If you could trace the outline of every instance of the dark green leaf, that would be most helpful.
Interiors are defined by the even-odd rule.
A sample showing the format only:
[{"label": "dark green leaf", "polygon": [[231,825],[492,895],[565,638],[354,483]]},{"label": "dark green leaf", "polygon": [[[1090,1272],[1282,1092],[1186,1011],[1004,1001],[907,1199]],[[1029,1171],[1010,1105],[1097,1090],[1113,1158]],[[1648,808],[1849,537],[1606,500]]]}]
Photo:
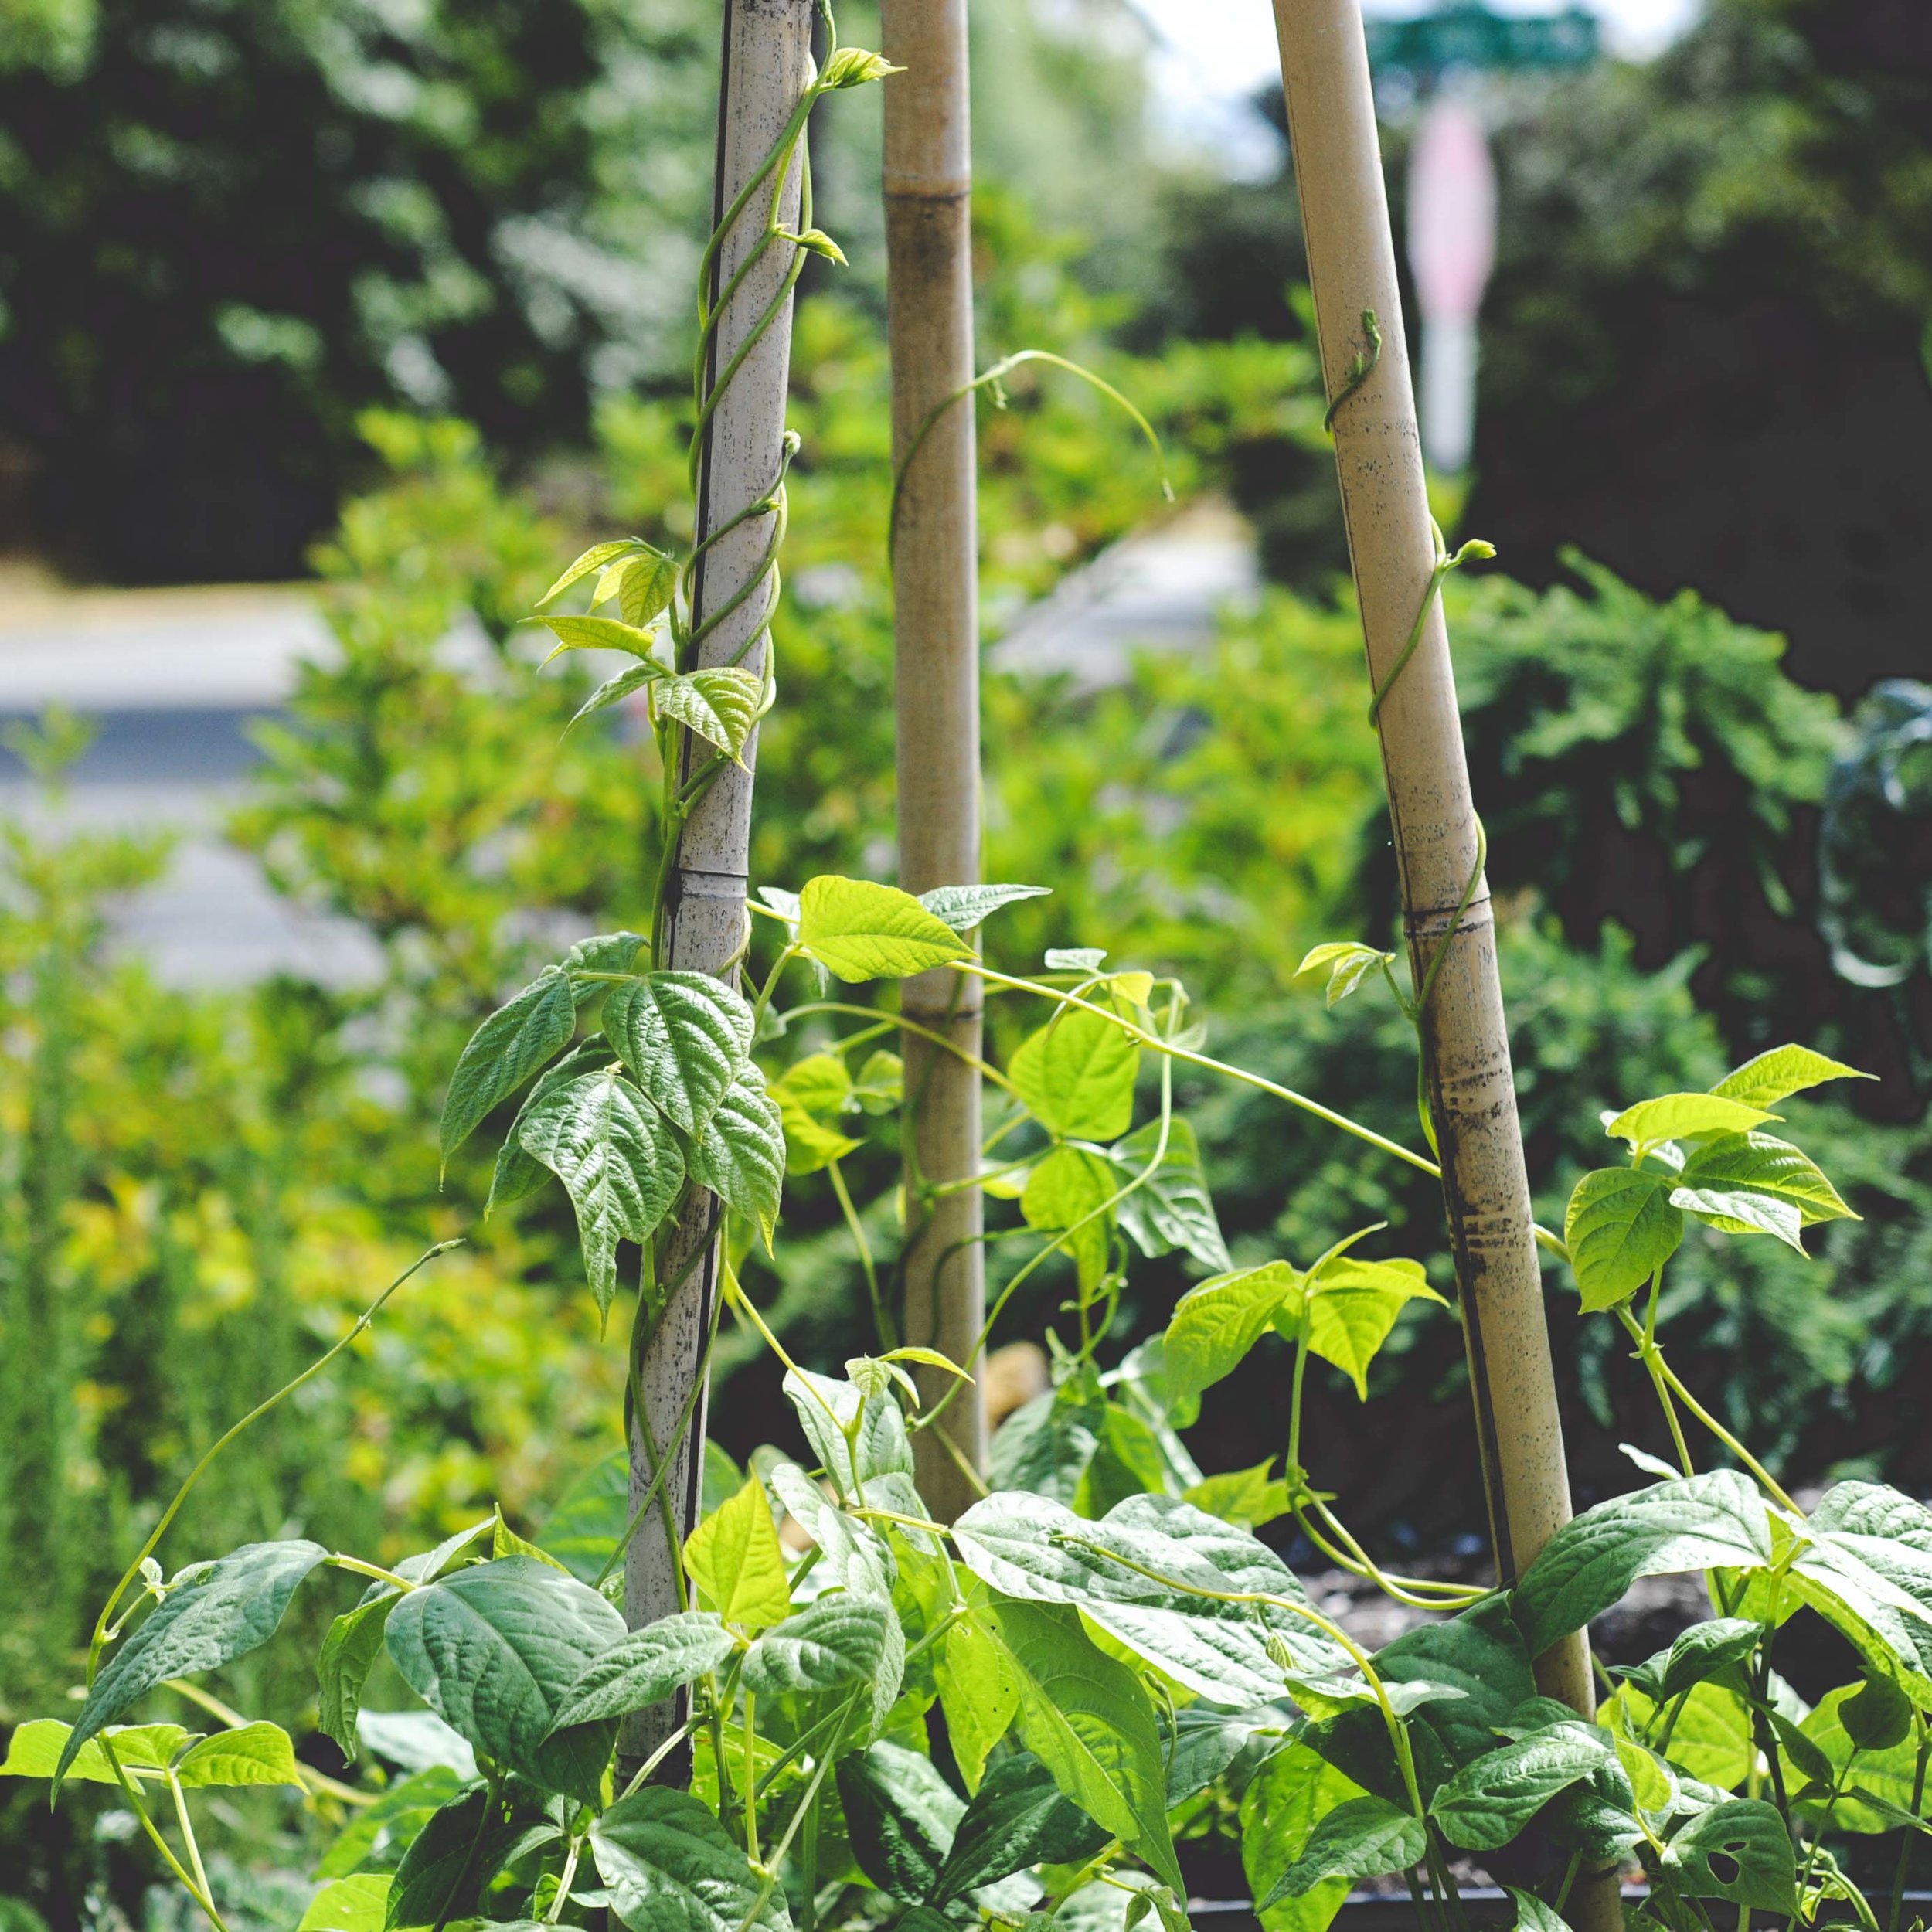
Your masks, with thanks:
[{"label": "dark green leaf", "polygon": [[747,1923],[750,1932],[789,1932],[790,1918],[782,1886],[766,1887],[752,1870],[741,1846],[732,1840],[707,1807],[688,1793],[648,1785],[611,1807],[592,1825],[591,1842],[597,1867],[617,1915],[632,1932],[735,1932]]},{"label": "dark green leaf", "polygon": [[66,1739],[54,1774],[56,1791],[83,1744],[162,1682],[220,1667],[257,1648],[274,1633],[296,1589],[328,1553],[314,1542],[294,1539],[247,1545],[213,1563],[194,1566],[178,1575],[162,1601],[107,1658]]},{"label": "dark green leaf", "polygon": [[1667,1648],[1624,1673],[1655,1701],[1668,1701],[1700,1682],[1748,1659],[1767,1633],[1764,1624],[1743,1619],[1722,1618],[1698,1624],[1682,1632]]},{"label": "dark green leaf", "polygon": [[371,1802],[358,1808],[318,1863],[315,1876],[323,1879],[338,1878],[359,1870],[389,1870],[436,1810],[461,1794],[465,1781],[448,1767],[437,1766],[402,1778],[372,1796]]},{"label": "dark green leaf", "polygon": [[406,1682],[476,1749],[543,1787],[594,1801],[614,1740],[614,1726],[596,1723],[551,1737],[552,1721],[588,1665],[625,1634],[622,1618],[598,1593],[532,1556],[513,1556],[471,1568],[410,1593],[390,1614],[387,1633],[388,1652]]},{"label": "dark green leaf", "polygon": [[1693,1897],[1715,1897],[1760,1910],[1790,1913],[1796,1912],[1795,1866],[1791,1842],[1780,1815],[1772,1805],[1757,1799],[1730,1800],[1691,1818],[1666,1847],[1664,1865],[1683,1889]]},{"label": "dark green leaf", "polygon": [[770,1250],[781,1196],[787,1159],[787,1140],[781,1113],[767,1090],[764,1076],[755,1063],[748,1061],[740,1067],[691,1149],[688,1162],[692,1178],[711,1191],[726,1207],[757,1226]]},{"label": "dark green leaf", "polygon": [[592,1464],[570,1485],[545,1522],[537,1539],[539,1546],[584,1583],[594,1586],[627,1527],[630,1516],[628,1451],[620,1447]]},{"label": "dark green leaf", "polygon": [[442,1114],[440,1134],[442,1157],[446,1161],[493,1108],[568,1045],[574,1030],[576,1006],[568,975],[551,968],[485,1021],[466,1045],[452,1076]]},{"label": "dark green leaf", "polygon": [[[1172,1119],[1168,1124],[1166,1148],[1151,1176],[1119,1202],[1117,1210],[1121,1225],[1145,1253],[1155,1258],[1179,1248],[1202,1268],[1224,1271],[1232,1265],[1213,1208],[1192,1127],[1185,1120]],[[1159,1143],[1161,1122],[1155,1120],[1113,1145],[1108,1154],[1118,1175],[1117,1185],[1143,1173],[1153,1159]]]},{"label": "dark green leaf", "polygon": [[1505,1597],[1499,1594],[1478,1603],[1451,1620],[1423,1625],[1406,1633],[1374,1654],[1376,1671],[1391,1688],[1415,1681],[1447,1685],[1464,1692],[1461,1699],[1433,1700],[1410,1728],[1427,1727],[1440,1741],[1447,1764],[1458,1767],[1488,1750],[1495,1743],[1493,1733],[1535,1690],[1528,1654]]},{"label": "dark green leaf", "polygon": [[1110,1834],[1063,1794],[1048,1768],[1029,1752],[1020,1751],[992,1765],[957,1825],[948,1856],[930,1896],[939,1905],[1038,1863],[1068,1864],[1090,1858],[1107,1842]]},{"label": "dark green leaf", "polygon": [[435,1811],[408,1848],[396,1870],[386,1902],[386,1924],[392,1932],[472,1916],[487,1883],[521,1833],[521,1823],[512,1808],[479,1785]]},{"label": "dark green leaf", "polygon": [[1507,1743],[1467,1764],[1436,1792],[1429,1809],[1439,1828],[1451,1843],[1471,1849],[1493,1849],[1511,1842],[1534,1815],[1559,1793],[1590,1775],[1614,1750],[1609,1736],[1580,1722],[1556,1725]]},{"label": "dark green leaf", "polygon": [[545,1070],[527,1093],[498,1152],[485,1209],[486,1216],[497,1207],[526,1198],[539,1189],[549,1177],[549,1171],[524,1149],[519,1137],[525,1118],[536,1103],[557,1087],[584,1073],[609,1068],[616,1059],[611,1043],[597,1036],[583,1043]]},{"label": "dark green leaf", "polygon": [[882,1600],[838,1591],[823,1597],[807,1610],[785,1619],[760,1635],[747,1656],[742,1675],[744,1687],[760,1694],[825,1692],[869,1680],[879,1672],[885,1651],[890,1606]]},{"label": "dark green leaf", "polygon": [[1097,1448],[1106,1420],[1107,1400],[1090,1369],[1022,1406],[1005,1420],[995,1435],[991,1451],[991,1476],[996,1491],[1028,1491],[1070,1505]]},{"label": "dark green leaf", "polygon": [[1597,1504],[1560,1529],[1522,1578],[1516,1594],[1518,1619],[1532,1658],[1620,1600],[1632,1581],[1641,1577],[1717,1567],[1750,1570],[1767,1567],[1770,1561],[1770,1529],[1765,1505],[1755,1486],[1740,1471],[1721,1471],[1662,1483]]},{"label": "dark green leaf", "polygon": [[1302,1854],[1280,1875],[1270,1893],[1257,1903],[1263,1911],[1284,1899],[1303,1896],[1325,1878],[1376,1876],[1407,1869],[1423,1858],[1427,1838],[1423,1821],[1379,1798],[1366,1795],[1345,1801],[1318,1820]]},{"label": "dark green leaf", "polygon": [[606,1001],[603,1016],[604,1029],[645,1094],[673,1123],[688,1134],[696,1133],[709,1117],[749,1056],[755,1023],[750,1006],[735,989],[702,973],[658,971],[615,988]]},{"label": "dark green leaf", "polygon": [[641,1242],[648,1236],[673,1203],[685,1175],[684,1156],[668,1122],[629,1083],[609,1070],[570,1079],[532,1100],[518,1129],[524,1151],[559,1175],[575,1207],[588,1279],[601,1309],[607,1310],[616,1287],[615,1255],[620,1238]]},{"label": "dark green leaf", "polygon": [[571,1683],[560,1700],[549,1727],[552,1735],[577,1725],[612,1719],[651,1706],[725,1661],[735,1649],[735,1641],[713,1611],[678,1612],[628,1634],[595,1655]]},{"label": "dark green leaf", "polygon": [[836,1767],[838,1788],[854,1859],[867,1877],[886,1892],[910,1904],[933,1897],[965,1806],[927,1757],[898,1745],[881,1741],[864,1752],[840,1758]]}]

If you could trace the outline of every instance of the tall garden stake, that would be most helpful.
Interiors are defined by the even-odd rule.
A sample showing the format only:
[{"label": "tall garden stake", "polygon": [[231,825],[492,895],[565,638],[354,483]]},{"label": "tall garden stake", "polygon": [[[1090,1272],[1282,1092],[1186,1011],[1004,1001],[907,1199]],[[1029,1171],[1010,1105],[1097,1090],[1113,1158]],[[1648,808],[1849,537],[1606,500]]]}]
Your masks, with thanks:
[{"label": "tall garden stake", "polygon": [[[725,374],[702,448],[696,522],[698,541],[722,532],[700,556],[691,593],[692,634],[748,591],[701,639],[699,664],[764,668],[770,556],[775,516],[768,512],[726,526],[771,492],[781,468],[790,344],[790,294],[798,250],[790,240],[771,242],[734,290],[733,277],[764,239],[771,203],[764,192],[752,196],[714,253],[711,301],[730,291],[712,341],[705,382],[712,392]],[[665,1487],[681,1537],[698,1519],[706,1413],[702,1395],[679,1431],[702,1359],[718,1289],[719,1210],[714,1196],[698,1192],[666,1250],[660,1274],[668,1297],[635,1362],[637,1398],[630,1442],[630,1492],[634,1511],[647,1498],[660,1448],[674,1461]],[[726,0],[714,222],[723,217],[785,131],[811,80],[812,0]],[[743,951],[754,736],[745,746],[742,765],[725,768],[702,794],[682,830],[666,889],[662,964],[723,975]],[[634,1629],[680,1609],[680,1552],[653,1509],[628,1548],[625,1566],[624,1616]],[[627,1719],[621,1755],[640,1761],[668,1736],[678,1721],[668,1702]],[[784,227],[797,230],[804,155],[795,152],[779,206]],[[679,755],[682,773],[709,754],[709,747],[681,731]],[[734,369],[734,359],[755,335],[757,339]]]},{"label": "tall garden stake", "polygon": [[[1498,1572],[1505,1583],[1517,1576],[1572,1514],[1565,1456],[1478,821],[1470,790],[1445,624],[1436,592],[1447,563],[1430,514],[1403,330],[1359,0],[1274,0],[1284,88],[1342,494],[1383,757],[1422,1040],[1428,1108],[1440,1153]],[[1581,1632],[1553,1646],[1536,1663],[1539,1689],[1588,1716],[1594,1706],[1586,1640]],[[1588,1932],[1617,1922],[1614,1879],[1579,1889],[1570,1916]]]},{"label": "tall garden stake", "polygon": [[[895,462],[907,464],[899,486],[894,529],[896,688],[900,883],[909,892],[978,882],[980,857],[977,580],[974,414],[970,393],[946,407],[974,379],[966,0],[883,0],[882,52],[904,70],[885,84],[884,179]],[[905,1263],[906,1338],[964,1362],[973,1354],[984,1318],[981,1195],[973,1187],[920,1199],[920,1189],[974,1176],[980,1166],[980,1077],[973,1065],[908,1032],[905,1039],[909,1238]],[[978,1389],[959,1392],[937,1423],[915,1437],[920,1492],[947,1521],[971,1502],[977,1491],[962,1467],[984,1468],[986,1430],[984,1402]],[[977,1059],[981,1027],[978,982],[943,971],[909,980],[903,990],[904,1012]],[[928,1402],[946,1392],[944,1372],[920,1370]]]}]

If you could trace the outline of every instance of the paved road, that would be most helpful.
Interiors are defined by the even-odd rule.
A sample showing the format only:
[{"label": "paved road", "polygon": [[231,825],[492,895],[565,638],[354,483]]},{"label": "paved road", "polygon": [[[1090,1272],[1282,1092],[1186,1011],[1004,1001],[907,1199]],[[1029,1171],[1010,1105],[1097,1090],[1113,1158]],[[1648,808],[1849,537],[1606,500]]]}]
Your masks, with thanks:
[{"label": "paved road", "polygon": [[[221,828],[257,758],[250,726],[287,702],[300,662],[333,648],[311,598],[300,589],[238,587],[127,593],[63,593],[38,580],[0,572],[0,723],[34,718],[52,704],[89,717],[97,733],[58,804],[46,803],[12,752],[0,751],[0,815],[56,835],[65,828],[111,828],[168,832],[176,843],[165,878],[117,910],[115,943],[143,954],[166,983],[205,986],[244,984],[282,969],[346,985],[376,971],[376,949],[358,927],[304,913],[273,893],[253,860],[226,842]],[[1209,636],[1217,607],[1253,595],[1257,579],[1251,543],[1230,514],[1204,505],[1114,548],[1019,617],[990,655],[1002,668],[1063,671],[1089,687],[1120,681],[1136,647],[1197,647]]]}]

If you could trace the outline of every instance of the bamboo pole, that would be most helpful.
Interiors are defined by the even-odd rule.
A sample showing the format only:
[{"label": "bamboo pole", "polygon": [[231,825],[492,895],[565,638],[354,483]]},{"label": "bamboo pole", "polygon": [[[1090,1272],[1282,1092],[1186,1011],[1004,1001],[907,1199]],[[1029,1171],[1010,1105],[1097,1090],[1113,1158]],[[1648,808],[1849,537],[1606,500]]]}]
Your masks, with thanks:
[{"label": "bamboo pole", "polygon": [[[699,1517],[707,1397],[696,1390],[718,1290],[719,1212],[714,1196],[694,1192],[665,1251],[659,1277],[670,1292],[634,1364],[637,1401],[630,1434],[630,1501],[634,1512],[651,1488],[660,1447],[672,1461],[664,1487],[677,1532],[675,1543],[655,1505],[648,1511],[625,1554],[625,1621],[638,1628],[679,1609],[681,1545]],[[714,224],[780,138],[811,80],[814,0],[725,0]],[[743,949],[755,732],[738,767],[726,766],[705,792],[682,828],[665,893],[664,965],[720,975],[733,970]],[[731,379],[711,417],[701,454],[696,529],[699,542],[770,491],[781,462],[790,352],[791,304],[790,294]],[[703,554],[692,587],[693,631],[763,573],[774,525],[769,513],[742,522]],[[774,241],[732,298],[715,335],[706,380],[709,390],[787,285],[795,250]],[[737,661],[761,673],[768,654],[764,593],[755,591],[702,641],[699,655],[704,667]],[[770,208],[762,189],[734,223],[716,257],[713,299],[758,243]],[[634,1766],[666,1740],[681,1719],[669,1701],[625,1720],[620,1757]],[[781,213],[787,229],[797,229],[803,153],[788,172]],[[686,733],[680,737],[679,772],[685,777],[708,750]]]},{"label": "bamboo pole", "polygon": [[[898,464],[935,410],[942,409],[901,481],[893,561],[900,883],[912,893],[979,879],[979,726],[974,410],[970,394],[946,406],[974,377],[966,0],[883,0],[882,53],[903,69],[885,87],[884,178],[894,455]],[[907,1192],[912,1221],[904,1263],[906,1339],[968,1361],[985,1318],[981,1196],[969,1187],[918,1206],[917,1185],[976,1175],[980,1166],[980,1081],[971,1065],[910,1033],[905,1036]],[[987,1430],[983,1396],[977,1386],[954,1397],[940,1422],[915,1437],[921,1496],[937,1517],[951,1521],[978,1493],[961,1465],[984,1470]],[[982,1032],[978,983],[944,970],[909,981],[903,989],[903,1011],[977,1059]],[[921,1393],[930,1403],[947,1391],[944,1372],[920,1369]]]},{"label": "bamboo pole", "polygon": [[[1406,346],[1359,0],[1274,0],[1284,93],[1323,368],[1331,397],[1347,396],[1332,416],[1337,466],[1379,724],[1412,968],[1424,997],[1420,1022],[1428,1101],[1438,1138],[1496,1564],[1505,1583],[1520,1574],[1572,1511],[1487,885],[1480,876],[1481,840],[1470,789],[1444,618],[1432,591],[1436,556]],[[1589,1716],[1594,1707],[1587,1641],[1580,1632],[1536,1660],[1539,1689]],[[1585,1932],[1620,1923],[1614,1876],[1578,1887],[1570,1915]],[[1425,597],[1430,604],[1413,655],[1402,664]],[[1363,318],[1372,313],[1379,328],[1378,357]]]}]

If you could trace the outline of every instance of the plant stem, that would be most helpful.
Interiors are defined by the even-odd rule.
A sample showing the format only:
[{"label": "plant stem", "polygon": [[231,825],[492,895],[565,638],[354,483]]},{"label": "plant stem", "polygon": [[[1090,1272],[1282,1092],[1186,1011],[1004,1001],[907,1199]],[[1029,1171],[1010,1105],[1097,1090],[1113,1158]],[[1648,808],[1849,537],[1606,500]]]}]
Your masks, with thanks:
[{"label": "plant stem", "polygon": [[[1914,1719],[1920,1733],[1910,1808],[1915,1815],[1920,1815],[1924,1799],[1929,1762],[1932,1762],[1932,1724],[1923,1713],[1914,1712]],[[1909,1830],[1903,1834],[1894,1875],[1886,1932],[1898,1932],[1911,1855],[1917,1833]]]},{"label": "plant stem", "polygon": [[881,1351],[888,1352],[897,1345],[889,1312],[883,1297],[875,1262],[862,1223],[845,1183],[839,1161],[835,1158],[826,1163],[826,1172],[856,1248]]}]

